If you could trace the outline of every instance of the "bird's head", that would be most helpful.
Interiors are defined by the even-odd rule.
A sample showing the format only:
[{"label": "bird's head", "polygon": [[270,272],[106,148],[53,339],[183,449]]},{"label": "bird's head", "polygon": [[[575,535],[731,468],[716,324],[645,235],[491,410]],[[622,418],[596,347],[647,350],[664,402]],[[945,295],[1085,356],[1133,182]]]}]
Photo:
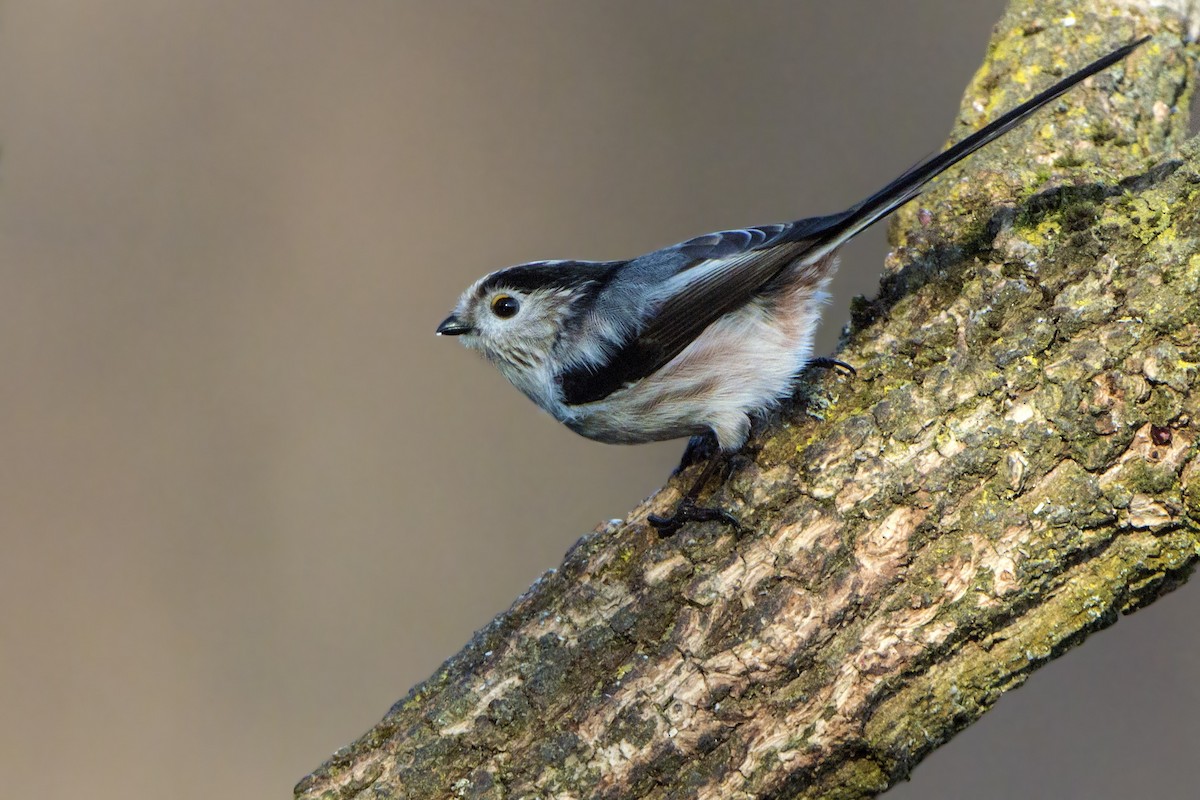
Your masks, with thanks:
[{"label": "bird's head", "polygon": [[609,274],[609,266],[585,262],[549,261],[518,265],[494,272],[479,280],[462,294],[454,310],[437,328],[438,335],[458,336],[464,345],[479,352],[495,365],[508,380],[531,396],[540,392],[553,371],[548,369],[554,349],[563,336],[575,328],[591,303],[603,278]]}]

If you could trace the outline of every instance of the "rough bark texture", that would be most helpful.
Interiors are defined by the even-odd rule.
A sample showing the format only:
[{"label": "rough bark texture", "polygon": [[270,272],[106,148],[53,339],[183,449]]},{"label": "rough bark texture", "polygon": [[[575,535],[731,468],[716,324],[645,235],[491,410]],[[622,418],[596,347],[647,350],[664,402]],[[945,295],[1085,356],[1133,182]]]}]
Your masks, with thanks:
[{"label": "rough bark texture", "polygon": [[296,786],[299,797],[495,798],[868,797],[884,789],[1042,664],[1183,580],[1200,553],[1200,462],[1197,445],[1200,291],[1200,145],[1184,141],[1195,51],[1185,43],[1188,3],[1016,1],[996,29],[985,64],[968,89],[957,137],[1087,60],[1145,33],[1155,40],[960,167],[898,217],[881,297],[857,303],[841,358],[859,367],[859,380],[822,373],[803,385],[795,408],[766,425],[715,500],[739,515],[747,528],[740,537],[718,524],[694,525],[663,541],[644,519],[673,505],[686,479],[676,479],[628,517],[581,539],[567,557],[366,734]]}]

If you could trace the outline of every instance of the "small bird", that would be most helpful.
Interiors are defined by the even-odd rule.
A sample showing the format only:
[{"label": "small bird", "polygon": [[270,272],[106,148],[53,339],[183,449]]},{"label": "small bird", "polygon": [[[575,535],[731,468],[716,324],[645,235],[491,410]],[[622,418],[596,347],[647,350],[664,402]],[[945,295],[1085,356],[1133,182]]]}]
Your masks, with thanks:
[{"label": "small bird", "polygon": [[913,167],[864,200],[842,212],[785,223],[710,233],[626,261],[540,261],[513,266],[485,275],[462,294],[453,312],[436,328],[439,335],[455,336],[488,359],[510,383],[558,420],[585,437],[608,443],[637,443],[704,435],[715,439],[718,450],[671,517],[652,516],[650,520],[665,536],[687,521],[717,520],[737,524],[724,510],[697,506],[695,501],[721,455],[738,451],[748,439],[751,417],[769,409],[791,394],[796,376],[809,366],[853,368],[832,359],[812,359],[812,340],[826,296],[823,290],[836,269],[838,247],[917,196],[927,183],[1081,81],[1123,59],[1148,37],[1117,49],[1048,88],[961,141]]}]

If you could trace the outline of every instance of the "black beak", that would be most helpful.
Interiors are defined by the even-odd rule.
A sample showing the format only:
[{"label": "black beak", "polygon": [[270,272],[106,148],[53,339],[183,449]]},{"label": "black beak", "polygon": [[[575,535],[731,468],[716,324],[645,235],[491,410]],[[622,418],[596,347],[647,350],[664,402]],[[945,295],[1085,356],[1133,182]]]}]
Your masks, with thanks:
[{"label": "black beak", "polygon": [[452,314],[441,323],[436,330],[437,335],[458,336],[472,331],[471,326],[462,323]]}]

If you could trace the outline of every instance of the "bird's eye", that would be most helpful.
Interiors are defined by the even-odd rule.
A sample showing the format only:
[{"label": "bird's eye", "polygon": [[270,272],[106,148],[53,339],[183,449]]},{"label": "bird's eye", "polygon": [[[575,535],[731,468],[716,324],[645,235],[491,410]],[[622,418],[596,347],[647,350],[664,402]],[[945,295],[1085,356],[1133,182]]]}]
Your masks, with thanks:
[{"label": "bird's eye", "polygon": [[491,303],[491,311],[498,317],[505,319],[510,318],[518,312],[520,305],[518,301],[512,296],[505,294],[495,296]]}]

